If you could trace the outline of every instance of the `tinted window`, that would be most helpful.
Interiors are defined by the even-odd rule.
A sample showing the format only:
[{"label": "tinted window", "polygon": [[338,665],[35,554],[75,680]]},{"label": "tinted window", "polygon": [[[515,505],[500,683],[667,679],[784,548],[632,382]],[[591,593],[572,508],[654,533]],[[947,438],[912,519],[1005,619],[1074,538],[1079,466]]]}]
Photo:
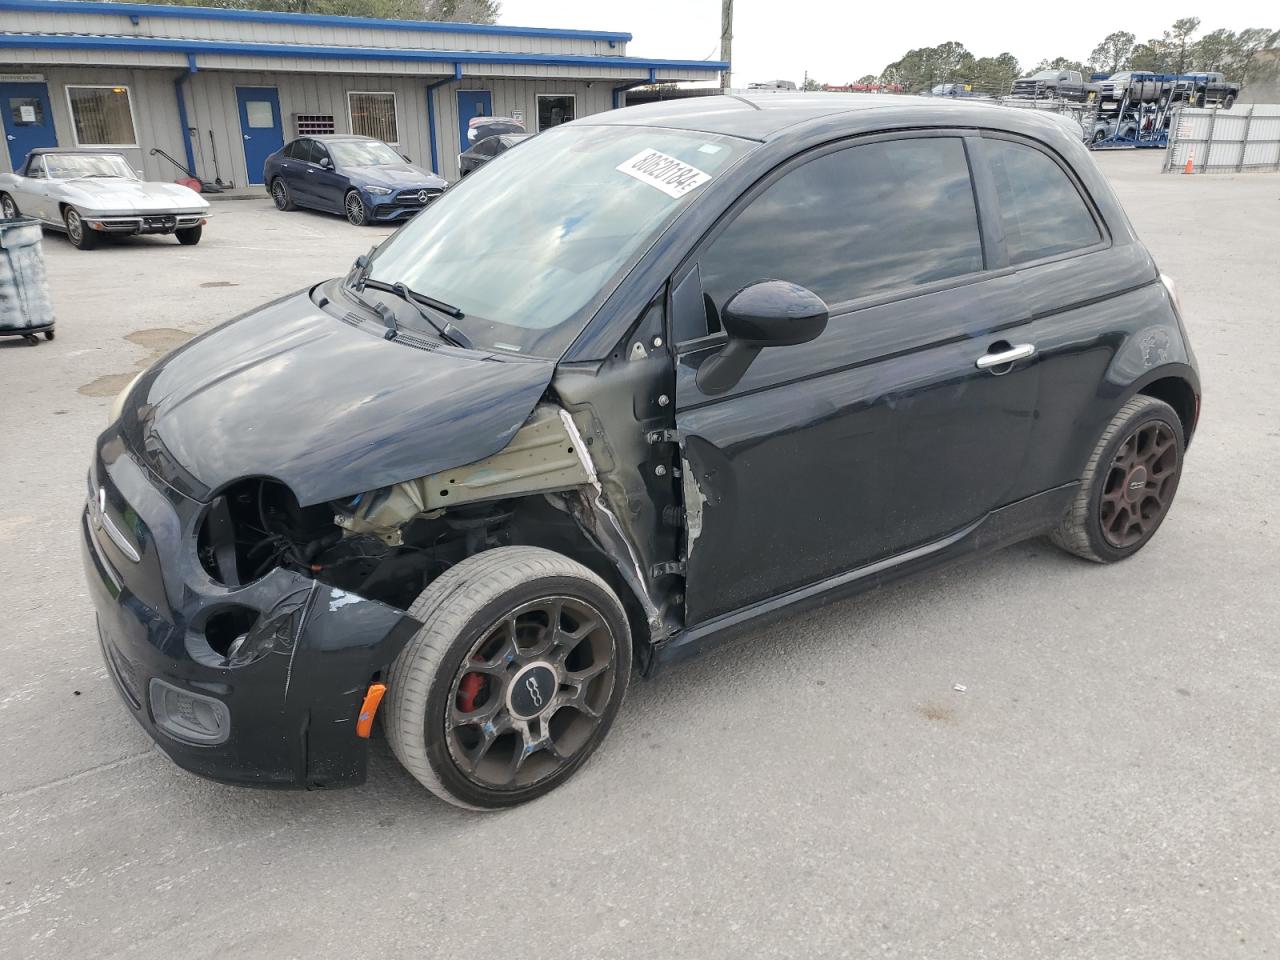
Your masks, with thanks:
[{"label": "tinted window", "polygon": [[784,279],[807,287],[831,304],[980,271],[983,265],[977,216],[963,144],[959,138],[927,138],[870,143],[822,156],[788,172],[753,200],[699,258],[704,291],[718,310],[740,288],[762,279]]},{"label": "tinted window", "polygon": [[290,159],[301,160],[305,160],[307,156],[306,145],[307,140],[299,139],[291,142],[287,145],[284,152],[286,157]]},{"label": "tinted window", "polygon": [[1059,166],[1045,154],[1026,145],[1002,140],[985,140],[985,151],[994,176],[1011,264],[1015,264],[1090,246],[1102,239],[1097,226],[1078,190]]},{"label": "tinted window", "polygon": [[308,159],[311,163],[318,164],[329,156],[328,151],[324,145],[317,141],[308,141],[309,145]]}]

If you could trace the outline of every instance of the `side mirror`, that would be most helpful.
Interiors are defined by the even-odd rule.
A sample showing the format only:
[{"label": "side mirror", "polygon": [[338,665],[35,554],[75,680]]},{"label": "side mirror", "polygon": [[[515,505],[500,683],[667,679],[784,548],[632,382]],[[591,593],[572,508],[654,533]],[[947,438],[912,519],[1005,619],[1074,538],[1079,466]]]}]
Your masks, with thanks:
[{"label": "side mirror", "polygon": [[321,158],[318,165],[324,169],[333,169],[333,162],[328,156]]},{"label": "side mirror", "polygon": [[737,383],[763,348],[801,344],[815,340],[825,329],[829,315],[825,302],[811,291],[797,284],[779,280],[765,280],[745,287],[728,300],[722,311],[722,322],[729,341],[722,350],[699,366],[696,382],[703,393],[716,394],[727,391]]}]

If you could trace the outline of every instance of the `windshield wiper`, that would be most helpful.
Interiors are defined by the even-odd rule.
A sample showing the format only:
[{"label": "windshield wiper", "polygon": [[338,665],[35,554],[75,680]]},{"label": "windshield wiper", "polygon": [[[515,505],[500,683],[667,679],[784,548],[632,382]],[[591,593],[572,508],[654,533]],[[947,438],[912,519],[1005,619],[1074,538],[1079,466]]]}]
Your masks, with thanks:
[{"label": "windshield wiper", "polygon": [[443,339],[465,349],[473,349],[473,342],[449,321],[439,325],[426,308],[457,319],[462,319],[466,315],[457,307],[413,291],[401,282],[389,283],[365,277],[360,286],[394,294],[417,308],[419,313]]}]

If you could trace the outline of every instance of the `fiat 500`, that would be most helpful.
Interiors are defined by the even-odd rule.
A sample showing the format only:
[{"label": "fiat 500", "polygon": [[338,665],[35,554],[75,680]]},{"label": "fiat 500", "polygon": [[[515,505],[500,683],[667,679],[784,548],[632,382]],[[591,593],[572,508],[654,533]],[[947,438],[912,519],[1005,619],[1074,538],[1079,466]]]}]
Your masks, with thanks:
[{"label": "fiat 500", "polygon": [[104,656],[129,711],[181,767],[241,785],[331,787],[364,781],[369,734],[377,726],[410,774],[447,801],[479,810],[514,805],[546,793],[574,774],[608,733],[633,673],[646,677],[737,633],[969,553],[1044,534],[1076,557],[1109,564],[1141,550],[1167,516],[1200,408],[1200,386],[1173,283],[1160,274],[1080,140],[1058,122],[1027,112],[916,98],[787,95],[704,99],[624,109],[557,127],[469,177],[341,276],[287,296],[205,333],[144,373],[118,397],[90,469],[82,540]]}]

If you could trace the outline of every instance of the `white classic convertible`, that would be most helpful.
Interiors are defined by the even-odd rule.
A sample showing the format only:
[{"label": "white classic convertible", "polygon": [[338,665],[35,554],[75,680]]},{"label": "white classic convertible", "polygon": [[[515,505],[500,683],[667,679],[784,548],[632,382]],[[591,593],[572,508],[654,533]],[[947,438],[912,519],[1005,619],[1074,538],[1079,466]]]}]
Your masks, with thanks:
[{"label": "white classic convertible", "polygon": [[92,249],[102,234],[174,234],[182,245],[198,244],[210,205],[199,194],[181,184],[141,181],[120,153],[51,149],[32,150],[21,173],[0,174],[0,216],[11,218],[24,215],[40,220],[45,227],[64,231],[78,249]]}]

